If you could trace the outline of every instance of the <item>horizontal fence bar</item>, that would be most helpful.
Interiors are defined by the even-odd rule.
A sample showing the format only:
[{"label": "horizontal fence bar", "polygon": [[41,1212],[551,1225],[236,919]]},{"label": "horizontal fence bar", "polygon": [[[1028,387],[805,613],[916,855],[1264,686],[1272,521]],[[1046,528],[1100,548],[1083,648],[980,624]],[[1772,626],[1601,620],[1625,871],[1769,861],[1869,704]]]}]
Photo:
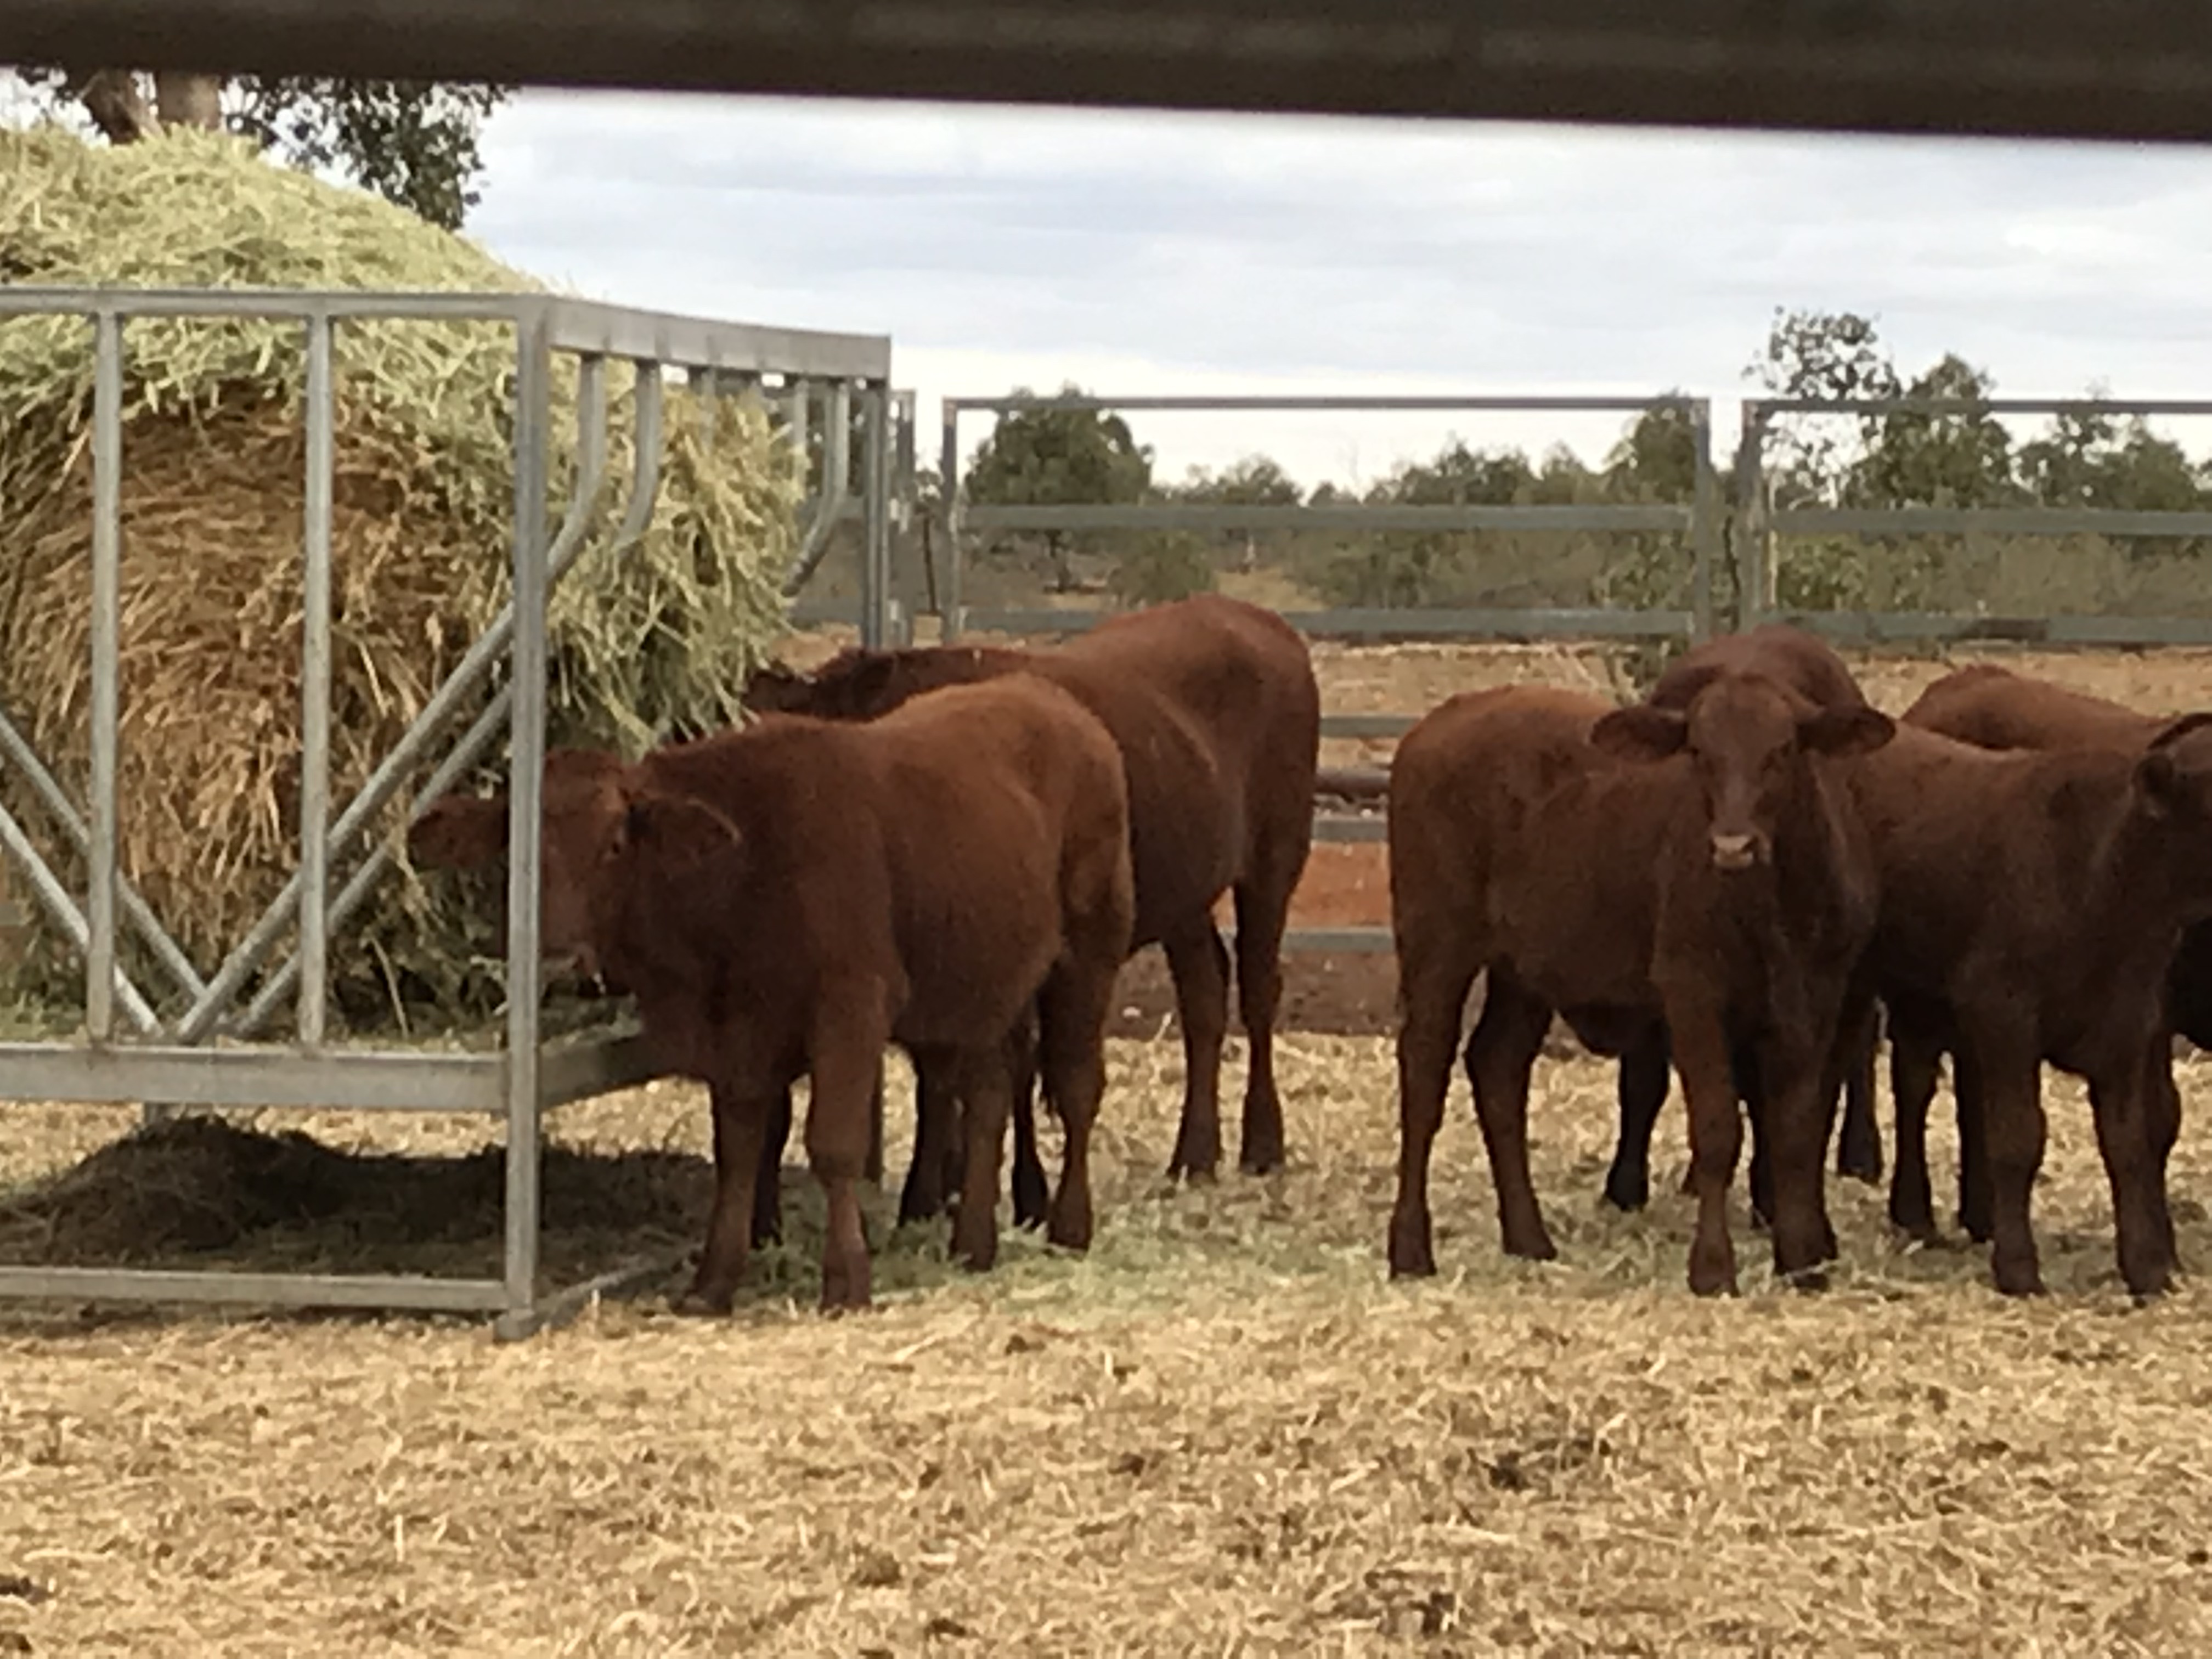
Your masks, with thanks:
[{"label": "horizontal fence bar", "polygon": [[[1401,639],[1466,638],[1510,643],[1687,637],[1695,622],[1690,611],[1591,609],[1428,610],[1380,608],[1280,613],[1293,626],[1312,637],[1364,636]],[[1031,634],[1082,632],[1121,612],[1091,610],[1042,608],[1031,610],[966,611],[961,619],[961,629]]]},{"label": "horizontal fence bar", "polygon": [[498,1281],[466,1279],[441,1279],[424,1277],[234,1273],[227,1269],[179,1270],[0,1266],[0,1297],[141,1303],[163,1302],[303,1308],[389,1309],[462,1313],[492,1312],[503,1306],[503,1287]]},{"label": "horizontal fence bar", "polygon": [[946,412],[1020,412],[1030,410],[1270,411],[1617,412],[1693,408],[1705,400],[1686,396],[1480,395],[1138,395],[1071,394],[1028,397],[1002,394],[945,398],[940,404]]},{"label": "horizontal fence bar", "polygon": [[807,377],[886,380],[890,374],[891,342],[888,337],[855,335],[714,320],[605,306],[579,300],[556,299],[549,303],[548,322],[550,343],[555,350],[593,352],[702,369],[776,371]]},{"label": "horizontal fence bar", "polygon": [[1911,507],[1873,509],[1789,508],[1771,513],[1769,520],[1777,536],[1832,533],[1870,535],[1950,533],[2030,536],[2100,535],[2109,537],[2212,536],[2212,513],[2053,507],[1961,508]]},{"label": "horizontal fence bar", "polygon": [[1759,620],[1785,621],[1831,641],[1847,643],[1960,643],[1978,642],[2099,646],[2119,648],[2212,645],[2212,617],[2117,616],[2026,617],[1971,617],[1936,613],[1799,611],[1779,608],[1765,613]]},{"label": "horizontal fence bar", "polygon": [[1395,951],[1394,936],[1389,927],[1378,926],[1364,927],[1290,928],[1284,936],[1284,949],[1300,954],[1389,954]]},{"label": "horizontal fence bar", "polygon": [[2212,416],[2212,401],[2189,399],[2150,399],[2120,402],[2096,399],[2033,398],[2014,398],[1978,399],[1899,397],[1857,399],[1813,398],[1747,400],[1742,408],[1747,419],[1767,414],[1893,414],[1984,415],[2032,414]]},{"label": "horizontal fence bar", "polygon": [[248,318],[295,320],[341,318],[456,321],[511,322],[544,302],[537,295],[423,291],[321,291],[283,289],[0,286],[0,315],[65,314],[90,316],[105,311],[129,317]]},{"label": "horizontal fence bar", "polygon": [[543,317],[556,349],[650,359],[665,365],[883,380],[890,376],[891,343],[888,337],[838,334],[696,318],[538,294],[501,295],[362,290],[307,291],[250,289],[136,289],[116,287],[0,287],[0,316],[51,314],[301,319],[356,319],[521,323]]},{"label": "horizontal fence bar", "polygon": [[495,1051],[478,1054],[325,1050],[312,1054],[277,1047],[211,1048],[136,1043],[107,1047],[0,1042],[0,1069],[9,1098],[112,1104],[161,1103],[207,1108],[395,1110],[444,1112],[498,1111],[502,1106],[503,1055]]},{"label": "horizontal fence bar", "polygon": [[1313,821],[1313,839],[1316,842],[1341,844],[1386,842],[1388,838],[1387,819],[1380,813],[1370,815],[1330,814],[1316,816]]},{"label": "horizontal fence bar", "polygon": [[961,515],[963,530],[1090,531],[1115,529],[1415,531],[1502,530],[1531,532],[1684,532],[1692,525],[1693,513],[1688,506],[1495,505],[1330,505],[1315,506],[1160,503],[1122,505],[964,506]]},{"label": "horizontal fence bar", "polygon": [[1409,714],[1324,714],[1320,732],[1323,738],[1376,739],[1397,738],[1410,731],[1421,716]]}]

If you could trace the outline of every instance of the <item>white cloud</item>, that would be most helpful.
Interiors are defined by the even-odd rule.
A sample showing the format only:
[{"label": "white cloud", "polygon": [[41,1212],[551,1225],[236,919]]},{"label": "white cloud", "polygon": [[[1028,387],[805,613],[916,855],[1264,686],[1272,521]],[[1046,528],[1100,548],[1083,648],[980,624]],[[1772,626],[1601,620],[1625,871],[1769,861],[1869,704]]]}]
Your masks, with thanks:
[{"label": "white cloud", "polygon": [[[489,176],[474,230],[503,258],[623,303],[893,336],[899,380],[919,389],[930,422],[937,396],[1078,382],[1108,392],[1698,392],[1732,400],[1777,305],[1871,311],[1908,371],[1951,349],[1991,369],[2011,394],[2072,395],[2100,380],[2124,396],[2212,393],[2212,158],[2193,150],[566,94],[528,93],[495,117],[485,136]],[[1455,430],[1473,441],[1602,448],[1620,422],[1146,417],[1165,472],[1263,449],[1308,480],[1357,464],[1370,477]]]}]

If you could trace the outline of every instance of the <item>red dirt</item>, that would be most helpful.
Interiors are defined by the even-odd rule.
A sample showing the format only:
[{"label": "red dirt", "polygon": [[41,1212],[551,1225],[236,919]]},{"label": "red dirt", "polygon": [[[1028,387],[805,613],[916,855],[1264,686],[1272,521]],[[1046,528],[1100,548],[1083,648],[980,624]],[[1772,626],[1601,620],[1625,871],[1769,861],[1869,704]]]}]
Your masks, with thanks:
[{"label": "red dirt", "polygon": [[[1395,962],[1390,952],[1320,955],[1300,951],[1285,953],[1282,1030],[1337,1034],[1386,1034],[1395,1029]],[[1292,927],[1387,926],[1389,919],[1387,854],[1382,843],[1319,843],[1314,846],[1291,910]],[[1113,1035],[1150,1037],[1172,1028],[1173,994],[1164,957],[1157,950],[1147,950],[1126,967],[1120,982],[1117,1014],[1109,1029]],[[1232,919],[1225,901],[1219,913],[1224,925]]]}]

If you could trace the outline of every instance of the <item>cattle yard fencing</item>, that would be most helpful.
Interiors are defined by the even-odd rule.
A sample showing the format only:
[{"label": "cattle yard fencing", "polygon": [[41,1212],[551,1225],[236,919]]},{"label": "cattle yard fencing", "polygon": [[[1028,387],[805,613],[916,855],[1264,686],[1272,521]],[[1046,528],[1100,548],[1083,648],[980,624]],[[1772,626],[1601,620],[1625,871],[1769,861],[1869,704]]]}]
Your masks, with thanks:
[{"label": "cattle yard fencing", "polygon": [[[1690,608],[1332,608],[1284,614],[1308,637],[1562,642],[1705,640],[1717,626],[1715,582],[1723,557],[1724,494],[1713,461],[1710,401],[1678,395],[1639,398],[1522,395],[1201,397],[1057,394],[948,398],[943,402],[940,461],[944,507],[943,639],[953,640],[967,630],[1037,634],[1084,631],[1111,613],[1082,609],[978,610],[963,604],[964,537],[981,532],[1332,530],[1348,532],[1500,531],[1676,533],[1686,539],[1692,556]],[[1449,504],[1212,505],[1176,502],[1119,505],[1006,506],[969,502],[962,485],[959,422],[963,415],[1024,413],[1054,409],[1102,411],[1597,414],[1684,410],[1691,418],[1696,469],[1692,500],[1682,503],[1521,505]],[[1285,948],[1314,953],[1386,953],[1394,947],[1388,927],[1291,928]],[[1323,714],[1323,738],[1396,739],[1416,723],[1416,713]],[[1382,815],[1317,813],[1314,837],[1324,842],[1383,842],[1388,831]]]},{"label": "cattle yard fencing", "polygon": [[1872,507],[1774,507],[1767,459],[1774,421],[1787,416],[2001,417],[2008,415],[2212,417],[2212,401],[1994,398],[1979,400],[1904,397],[1887,398],[1772,398],[1746,401],[1734,483],[1740,627],[1784,620],[1844,645],[2003,643],[2134,648],[2212,644],[2212,617],[2036,612],[2001,615],[1873,610],[1821,611],[1786,608],[1778,604],[1777,541],[1790,537],[1834,536],[1864,540],[1931,536],[2045,538],[2212,537],[2212,512],[2130,510],[2046,506],[1964,507],[1917,505]]},{"label": "cattle yard fencing", "polygon": [[[550,1291],[539,1284],[540,1125],[545,1111],[654,1074],[635,1027],[547,1046],[540,1022],[539,810],[545,740],[548,593],[586,550],[607,475],[607,364],[625,359],[635,368],[635,465],[621,523],[595,556],[617,557],[649,525],[661,474],[663,375],[684,369],[707,389],[783,392],[793,441],[806,444],[814,409],[832,412],[825,449],[838,447],[839,411],[858,410],[862,442],[856,501],[835,500],[850,483],[841,450],[805,520],[806,538],[848,510],[862,521],[860,627],[871,644],[883,641],[888,613],[893,410],[890,339],[699,319],[541,295],[0,288],[0,319],[73,316],[90,324],[93,357],[89,795],[81,810],[5,711],[0,711],[0,763],[21,775],[88,869],[82,907],[19,820],[0,808],[0,848],[26,884],[17,902],[35,904],[74,942],[85,964],[82,1030],[70,1039],[0,1042],[0,1092],[11,1100],[233,1109],[281,1108],[482,1113],[505,1120],[502,1273],[498,1279],[0,1265],[0,1297],[392,1309],[494,1314],[495,1334],[511,1340],[570,1316],[592,1296],[654,1262]],[[129,323],[143,319],[253,319],[296,324],[305,334],[306,483],[298,864],[283,891],[210,977],[204,978],[118,868],[118,639],[125,351]],[[499,325],[514,334],[513,599],[356,795],[332,816],[331,742],[334,337],[347,324],[368,319]],[[481,1052],[338,1047],[326,1035],[328,942],[390,865],[386,848],[355,846],[374,817],[425,763],[435,763],[413,800],[417,817],[505,733],[510,734],[504,1045]],[[562,523],[549,522],[553,362],[559,353],[578,362],[576,480]],[[118,932],[125,924],[148,945],[188,1008],[165,1019],[118,962]],[[241,1011],[240,993],[296,918],[296,949]],[[457,739],[448,728],[503,663],[507,682]],[[295,1006],[289,1036],[261,1035],[289,997]]]}]

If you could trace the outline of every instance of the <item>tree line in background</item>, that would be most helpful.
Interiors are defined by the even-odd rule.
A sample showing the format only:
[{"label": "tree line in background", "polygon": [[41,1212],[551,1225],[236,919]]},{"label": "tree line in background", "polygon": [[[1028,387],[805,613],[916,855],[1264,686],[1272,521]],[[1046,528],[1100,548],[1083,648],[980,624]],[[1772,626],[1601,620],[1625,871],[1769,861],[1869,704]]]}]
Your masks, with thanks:
[{"label": "tree line in background", "polygon": [[167,126],[227,131],[252,139],[265,151],[301,169],[328,169],[443,228],[457,230],[477,202],[482,123],[515,88],[501,85],[321,77],[222,76],[182,72],[147,73],[124,68],[18,66],[14,71],[43,115],[84,118],[112,143],[133,143]]},{"label": "tree line in background", "polygon": [[[1109,592],[1126,604],[1152,603],[1216,586],[1224,570],[1274,569],[1323,602],[1344,605],[1686,605],[1692,561],[1680,535],[1517,531],[1429,533],[1297,532],[1216,535],[1176,532],[1007,534],[972,541],[970,591],[986,603],[992,586]],[[1534,459],[1518,447],[1473,447],[1455,438],[1427,461],[1407,462],[1361,491],[1326,481],[1304,487],[1265,455],[1170,483],[1154,477],[1152,452],[1115,412],[1050,408],[1006,414],[972,456],[963,482],[969,501],[1007,505],[1109,503],[1521,505],[1688,503],[1696,490],[1696,441],[1687,410],[1662,408],[1642,413],[1596,466],[1558,445]],[[2184,511],[2212,507],[2212,471],[2140,419],[2063,409],[2025,441],[1984,409],[1954,413],[1896,411],[1776,417],[1761,453],[1776,507],[2041,507]],[[2122,596],[2170,611],[2204,601],[2200,539],[2138,537],[2116,544],[1929,537],[1795,539],[1778,548],[1778,599],[1792,608],[1976,608],[2038,591],[2067,609]],[[1765,346],[1746,372],[1765,396],[1796,398],[1948,398],[1973,406],[1995,395],[1991,374],[1951,353],[1910,380],[1899,374],[1872,319],[1847,312],[1777,311]]]}]

